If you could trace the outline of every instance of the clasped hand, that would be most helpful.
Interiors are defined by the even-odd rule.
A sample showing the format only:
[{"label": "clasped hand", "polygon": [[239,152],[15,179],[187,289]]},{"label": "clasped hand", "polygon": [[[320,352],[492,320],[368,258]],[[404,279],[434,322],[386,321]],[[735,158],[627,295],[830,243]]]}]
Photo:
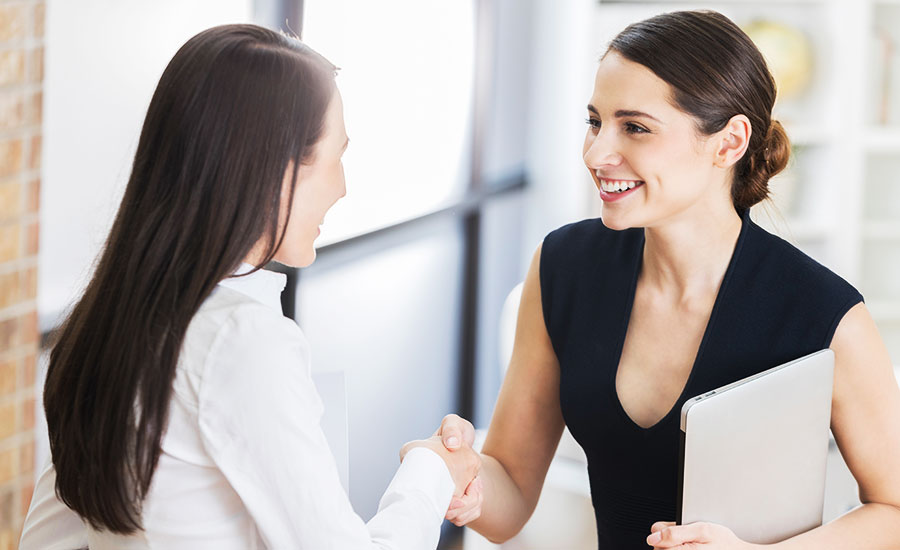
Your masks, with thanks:
[{"label": "clasped hand", "polygon": [[[653,525],[647,539],[647,544],[655,549],[680,550],[756,550],[764,546],[741,541],[729,528],[716,524],[701,522],[678,526],[671,522],[660,521]],[[408,443],[401,452],[401,456],[413,446],[426,446],[438,452],[445,460],[452,460],[458,457],[466,461],[473,460],[473,454],[479,468],[481,463],[480,456],[472,450],[475,432],[471,423],[455,414],[444,416],[441,426],[430,439]],[[463,526],[479,518],[482,512],[483,494],[483,485],[480,477],[477,477],[477,467],[474,471],[470,469],[453,477],[458,487],[445,518],[458,526]],[[448,462],[452,474],[455,468]]]},{"label": "clasped hand", "polygon": [[698,522],[685,525],[677,525],[673,522],[661,522],[654,523],[651,528],[651,532],[646,542],[656,550],[664,549],[671,550],[748,550],[762,548],[762,546],[742,541],[728,528],[717,524]]},{"label": "clasped hand", "polygon": [[444,417],[440,428],[428,439],[409,442],[400,450],[401,461],[410,448],[423,447],[431,449],[444,459],[453,478],[456,488],[445,518],[458,526],[464,526],[481,516],[482,495],[483,483],[478,475],[481,465],[481,456],[472,449],[475,432],[471,423],[455,414],[451,414]]}]

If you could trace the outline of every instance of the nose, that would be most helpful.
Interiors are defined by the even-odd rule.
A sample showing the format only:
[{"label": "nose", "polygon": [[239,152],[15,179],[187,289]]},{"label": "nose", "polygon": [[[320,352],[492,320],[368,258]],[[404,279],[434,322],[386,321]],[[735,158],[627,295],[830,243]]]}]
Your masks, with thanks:
[{"label": "nose", "polygon": [[593,170],[603,167],[612,167],[620,165],[623,159],[618,150],[615,137],[612,132],[601,128],[596,135],[587,134],[583,159],[585,164],[588,168]]}]

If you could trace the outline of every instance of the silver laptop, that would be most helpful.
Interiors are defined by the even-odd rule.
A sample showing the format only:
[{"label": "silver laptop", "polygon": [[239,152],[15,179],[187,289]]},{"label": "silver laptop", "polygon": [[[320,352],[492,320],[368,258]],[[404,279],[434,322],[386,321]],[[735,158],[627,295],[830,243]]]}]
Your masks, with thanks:
[{"label": "silver laptop", "polygon": [[754,543],[774,543],[822,525],[834,365],[833,351],[826,349],[690,399],[683,406],[681,416],[681,466],[678,486],[677,521],[678,525],[701,521],[716,523],[729,527],[743,540]]}]

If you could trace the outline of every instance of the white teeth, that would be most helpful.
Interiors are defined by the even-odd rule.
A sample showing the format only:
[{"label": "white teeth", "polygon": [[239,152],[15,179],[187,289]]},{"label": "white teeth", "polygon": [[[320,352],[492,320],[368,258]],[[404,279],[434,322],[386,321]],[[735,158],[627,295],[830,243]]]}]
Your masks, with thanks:
[{"label": "white teeth", "polygon": [[608,193],[612,193],[623,192],[627,190],[632,189],[643,182],[612,180],[597,178],[600,179],[600,185],[603,190]]}]

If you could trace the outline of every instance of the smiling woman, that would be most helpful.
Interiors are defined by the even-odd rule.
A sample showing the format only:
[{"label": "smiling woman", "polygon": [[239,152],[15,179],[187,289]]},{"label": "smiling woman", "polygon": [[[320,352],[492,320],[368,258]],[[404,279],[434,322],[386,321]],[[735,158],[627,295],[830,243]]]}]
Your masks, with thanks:
[{"label": "smiling woman", "polygon": [[[600,549],[695,548],[731,550],[756,548],[721,525],[674,526],[678,457],[679,411],[687,399],[821,349],[830,347],[836,356],[831,429],[860,487],[864,506],[836,521],[783,542],[781,549],[895,548],[900,521],[900,397],[886,349],[859,292],[842,278],[750,220],[749,208],[768,196],[768,180],[784,168],[791,148],[781,125],[770,117],[777,90],[763,57],[747,36],[729,19],[713,11],[666,13],[628,26],[613,40],[598,64],[582,156],[603,201],[601,217],[570,224],[549,233],[536,252],[524,285],[513,353],[483,449],[482,485],[453,505],[447,517],[499,542],[517,534],[534,509],[564,425],[586,453]],[[449,416],[439,429],[444,439],[469,437],[470,425]]]},{"label": "smiling woman", "polygon": [[[760,53],[747,36],[723,16],[710,14],[707,18],[686,18],[678,29],[666,27],[664,19],[631,26],[615,37],[596,74],[594,96],[588,106],[590,128],[585,138],[584,159],[594,178],[604,204],[603,216],[609,227],[651,226],[654,213],[645,202],[641,207],[642,215],[651,218],[620,220],[639,196],[629,201],[622,200],[647,183],[644,200],[674,201],[684,206],[695,204],[699,195],[716,196],[708,188],[680,184],[681,179],[699,182],[717,182],[722,178],[712,177],[716,171],[730,170],[730,193],[735,209],[741,211],[768,197],[768,180],[785,168],[790,155],[790,143],[780,123],[770,118],[775,99],[775,84]],[[702,70],[685,70],[682,60],[694,55],[688,50],[694,46],[690,39],[710,24],[716,25],[721,39],[729,44],[730,55],[712,55],[703,61]],[[718,143],[712,138],[727,126],[735,128],[729,140],[746,140],[735,144],[740,155],[734,168],[700,162]],[[599,138],[604,121],[612,127]],[[664,56],[657,53],[664,50],[671,53]]]}]

